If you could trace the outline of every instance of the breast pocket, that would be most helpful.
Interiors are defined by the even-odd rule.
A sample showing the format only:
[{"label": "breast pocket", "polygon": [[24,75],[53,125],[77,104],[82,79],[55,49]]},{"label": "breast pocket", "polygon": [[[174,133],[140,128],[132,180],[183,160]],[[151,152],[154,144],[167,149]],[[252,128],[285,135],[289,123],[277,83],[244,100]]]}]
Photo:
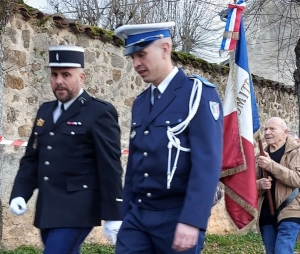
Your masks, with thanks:
[{"label": "breast pocket", "polygon": [[33,138],[32,147],[33,149],[37,149],[43,142],[43,140],[44,128],[42,127],[35,127],[33,133]]},{"label": "breast pocket", "polygon": [[186,116],[184,116],[184,113],[176,112],[174,113],[166,113],[158,116],[155,121],[155,126],[162,126],[169,127],[167,126],[173,127],[181,123],[185,120]]},{"label": "breast pocket", "polygon": [[132,140],[136,138],[137,134],[141,132],[141,126],[142,122],[141,119],[133,119],[132,121],[130,135],[130,139]]},{"label": "breast pocket", "polygon": [[[179,134],[176,134],[179,129],[181,129],[181,128],[173,130],[173,131],[168,133],[168,127],[173,128],[174,128],[183,122],[186,118],[185,113],[176,112],[174,113],[166,113],[161,115],[156,118],[155,122],[156,134],[156,138],[160,140],[164,144],[165,148],[170,140],[169,137],[174,136],[180,140],[180,144],[184,147],[188,147],[189,143],[188,138],[188,128],[187,128]],[[173,149],[173,152],[175,152],[175,149]]]},{"label": "breast pocket", "polygon": [[87,132],[88,131],[84,128],[76,126],[67,126],[66,128],[62,129],[63,138],[65,142],[67,142],[71,145],[75,146],[81,144],[85,141],[85,136]]}]

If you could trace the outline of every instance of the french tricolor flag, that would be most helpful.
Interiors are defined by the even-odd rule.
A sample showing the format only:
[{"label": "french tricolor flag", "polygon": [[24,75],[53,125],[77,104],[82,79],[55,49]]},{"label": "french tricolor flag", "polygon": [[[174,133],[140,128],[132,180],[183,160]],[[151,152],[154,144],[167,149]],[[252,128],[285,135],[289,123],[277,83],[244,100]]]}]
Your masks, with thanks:
[{"label": "french tricolor flag", "polygon": [[[254,149],[254,133],[260,128],[259,118],[252,81],[248,66],[248,61],[246,40],[242,16],[239,23],[239,38],[237,41],[236,50],[231,52],[230,69],[225,95],[224,103],[223,107],[224,111],[224,142],[223,155],[222,176],[221,180],[225,186],[225,198],[226,208],[228,213],[239,230],[246,227],[252,227],[257,215],[257,200],[256,177]],[[234,12],[233,8],[228,12]],[[243,2],[239,1],[237,5]]]},{"label": "french tricolor flag", "polygon": [[223,35],[223,39],[221,45],[221,49],[219,50],[226,50],[228,51],[235,50],[236,46],[236,42],[237,42],[240,29],[240,25],[242,17],[242,13],[245,8],[245,4],[244,1],[238,1],[238,3],[236,4],[229,4],[228,7],[229,10],[227,20],[225,27],[225,30]]}]

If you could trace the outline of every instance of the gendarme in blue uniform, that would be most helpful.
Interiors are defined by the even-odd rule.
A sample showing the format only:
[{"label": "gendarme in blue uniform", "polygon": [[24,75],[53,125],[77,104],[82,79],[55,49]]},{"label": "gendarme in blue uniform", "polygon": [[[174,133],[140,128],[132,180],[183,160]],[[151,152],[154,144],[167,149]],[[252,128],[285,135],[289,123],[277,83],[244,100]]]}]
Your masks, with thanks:
[{"label": "gendarme in blue uniform", "polygon": [[[132,109],[132,118],[130,136],[129,154],[123,194],[123,223],[119,231],[116,249],[116,254],[135,254],[139,253],[148,254],[173,254],[177,253],[172,246],[174,242],[176,229],[179,224],[186,228],[179,233],[199,231],[198,243],[180,253],[188,254],[197,253],[203,248],[205,233],[221,171],[223,136],[223,113],[220,99],[214,85],[205,80],[200,81],[187,77],[183,71],[174,67],[162,80],[151,86],[135,99]],[[148,55],[155,53],[160,58],[156,61],[164,61],[170,67],[169,55],[164,54],[169,48],[158,43],[151,47],[153,40],[170,37],[170,32],[165,27],[170,24],[161,23],[157,24],[129,25],[116,29],[116,35],[125,38],[126,55],[131,55],[136,71],[146,70],[145,77],[156,81],[158,77],[154,65],[155,60]],[[155,99],[154,89],[160,90],[159,99]],[[173,130],[184,123],[186,128],[178,130]],[[197,95],[201,95],[199,104],[196,107]],[[197,86],[197,93],[191,97],[192,91]],[[191,117],[190,121],[186,122],[187,117]],[[163,68],[162,64],[158,63],[159,67]],[[182,224],[188,225],[193,227],[186,227]],[[167,44],[168,40],[163,41]],[[195,105],[190,108],[191,104]]]}]

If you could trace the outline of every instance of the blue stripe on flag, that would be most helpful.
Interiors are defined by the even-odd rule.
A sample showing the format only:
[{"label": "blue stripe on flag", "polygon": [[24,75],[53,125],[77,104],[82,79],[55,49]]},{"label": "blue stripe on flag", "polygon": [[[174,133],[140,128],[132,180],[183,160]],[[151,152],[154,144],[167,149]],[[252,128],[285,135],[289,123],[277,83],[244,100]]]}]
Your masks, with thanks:
[{"label": "blue stripe on flag", "polygon": [[[229,9],[228,15],[225,27],[225,31],[228,31],[229,29],[230,22],[233,11],[233,9]],[[220,50],[228,50],[228,48],[225,48],[225,43],[226,45],[227,38],[223,38],[221,43],[221,47]]]},{"label": "blue stripe on flag", "polygon": [[258,111],[256,101],[255,94],[253,86],[253,84],[248,64],[248,59],[246,41],[245,33],[244,29],[243,18],[241,20],[239,38],[237,45],[235,60],[236,64],[247,72],[249,76],[249,81],[251,96],[252,113],[253,123],[253,133],[255,133],[260,127],[260,123]]}]

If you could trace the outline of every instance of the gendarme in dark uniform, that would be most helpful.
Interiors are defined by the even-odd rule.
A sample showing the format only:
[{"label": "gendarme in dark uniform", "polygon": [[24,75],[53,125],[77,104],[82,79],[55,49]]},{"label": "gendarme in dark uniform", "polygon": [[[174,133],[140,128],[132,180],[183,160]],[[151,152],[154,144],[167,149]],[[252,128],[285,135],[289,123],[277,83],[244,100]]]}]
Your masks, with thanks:
[{"label": "gendarme in dark uniform", "polygon": [[125,55],[130,55],[135,69],[145,82],[150,83],[149,88],[139,95],[134,102],[132,109],[132,116],[129,153],[123,196],[123,222],[118,235],[116,247],[116,254],[135,254],[139,253],[148,254],[172,254],[179,253],[190,254],[199,253],[203,247],[205,233],[221,171],[223,136],[223,113],[220,99],[214,85],[200,77],[187,77],[181,69],[173,66],[171,58],[172,42],[170,38],[171,34],[168,28],[176,24],[173,22],[151,24],[131,25],[122,26],[116,29],[115,34],[125,40]]},{"label": "gendarme in dark uniform", "polygon": [[[122,195],[121,175],[122,171],[120,159],[121,154],[120,143],[120,129],[118,123],[118,115],[115,109],[110,103],[91,97],[81,88],[85,75],[83,71],[84,63],[83,49],[75,46],[50,46],[49,53],[51,72],[51,85],[54,93],[58,100],[45,103],[39,108],[25,154],[20,163],[20,167],[14,182],[10,200],[10,208],[13,213],[20,215],[26,211],[26,203],[31,197],[34,190],[38,188],[38,193],[34,225],[41,230],[43,241],[45,245],[45,253],[53,254],[72,253],[77,254],[81,243],[93,227],[100,225],[101,220],[112,221],[117,221],[121,219],[120,210]],[[72,90],[75,96],[65,99]],[[62,248],[58,247],[62,243]]]}]

